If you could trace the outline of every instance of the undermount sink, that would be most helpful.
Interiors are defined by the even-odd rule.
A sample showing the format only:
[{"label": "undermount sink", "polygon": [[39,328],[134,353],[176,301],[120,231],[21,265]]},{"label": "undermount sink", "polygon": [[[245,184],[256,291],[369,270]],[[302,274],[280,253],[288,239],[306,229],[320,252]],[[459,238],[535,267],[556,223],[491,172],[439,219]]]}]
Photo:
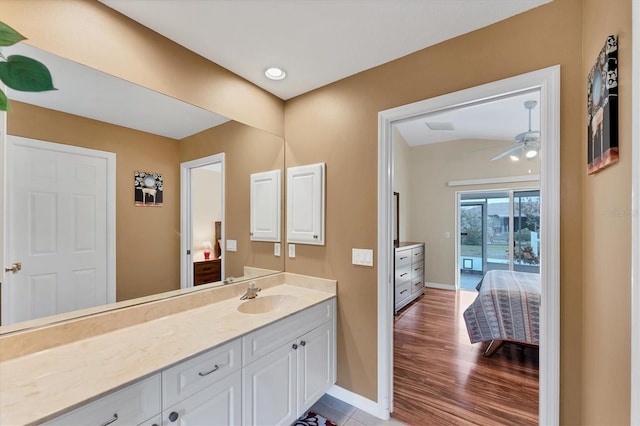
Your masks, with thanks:
[{"label": "undermount sink", "polygon": [[275,311],[291,304],[297,300],[296,296],[284,295],[269,295],[265,296],[257,296],[256,298],[245,301],[237,307],[237,310],[242,313],[251,314],[261,314]]}]

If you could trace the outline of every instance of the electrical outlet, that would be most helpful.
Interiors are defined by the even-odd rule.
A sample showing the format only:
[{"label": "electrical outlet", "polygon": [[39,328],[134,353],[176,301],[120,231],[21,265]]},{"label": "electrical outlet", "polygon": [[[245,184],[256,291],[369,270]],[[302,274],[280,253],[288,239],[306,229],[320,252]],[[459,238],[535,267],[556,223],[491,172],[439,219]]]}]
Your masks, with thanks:
[{"label": "electrical outlet", "polygon": [[280,243],[274,243],[274,256],[280,256],[281,251],[281,247]]},{"label": "electrical outlet", "polygon": [[289,258],[295,258],[295,244],[289,244],[288,246],[289,254]]}]

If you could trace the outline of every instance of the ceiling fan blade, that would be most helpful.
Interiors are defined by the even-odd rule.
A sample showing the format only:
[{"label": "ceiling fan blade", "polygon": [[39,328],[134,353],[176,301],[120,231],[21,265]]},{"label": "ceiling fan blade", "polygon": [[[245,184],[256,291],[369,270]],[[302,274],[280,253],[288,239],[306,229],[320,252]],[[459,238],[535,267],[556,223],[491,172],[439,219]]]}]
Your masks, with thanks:
[{"label": "ceiling fan blade", "polygon": [[491,161],[493,161],[504,157],[518,150],[522,150],[522,146],[515,146],[503,152],[497,156],[491,159]]}]

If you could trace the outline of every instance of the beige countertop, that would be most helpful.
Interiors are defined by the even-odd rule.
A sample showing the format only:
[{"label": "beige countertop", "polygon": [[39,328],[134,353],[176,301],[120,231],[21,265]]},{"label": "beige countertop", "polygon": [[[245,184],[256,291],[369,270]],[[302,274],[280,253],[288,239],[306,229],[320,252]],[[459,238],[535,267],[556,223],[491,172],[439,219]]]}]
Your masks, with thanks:
[{"label": "beige countertop", "polygon": [[247,314],[239,312],[237,308],[243,301],[236,297],[231,298],[102,334],[14,358],[0,363],[0,425],[31,424],[51,418],[137,380],[157,372],[169,366],[304,309],[335,297],[335,285],[332,292],[324,285],[316,288],[306,285],[279,284],[262,290],[258,297],[270,295],[290,295],[296,297],[294,304],[286,305],[275,311],[262,314]]}]

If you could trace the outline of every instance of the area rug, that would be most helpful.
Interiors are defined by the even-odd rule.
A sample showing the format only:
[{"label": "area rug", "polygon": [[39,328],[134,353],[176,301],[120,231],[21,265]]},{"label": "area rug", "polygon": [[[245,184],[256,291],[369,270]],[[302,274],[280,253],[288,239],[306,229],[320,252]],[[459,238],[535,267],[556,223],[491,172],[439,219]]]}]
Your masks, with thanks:
[{"label": "area rug", "polygon": [[337,424],[333,422],[314,412],[310,411],[305,415],[298,419],[292,426],[337,426]]}]

